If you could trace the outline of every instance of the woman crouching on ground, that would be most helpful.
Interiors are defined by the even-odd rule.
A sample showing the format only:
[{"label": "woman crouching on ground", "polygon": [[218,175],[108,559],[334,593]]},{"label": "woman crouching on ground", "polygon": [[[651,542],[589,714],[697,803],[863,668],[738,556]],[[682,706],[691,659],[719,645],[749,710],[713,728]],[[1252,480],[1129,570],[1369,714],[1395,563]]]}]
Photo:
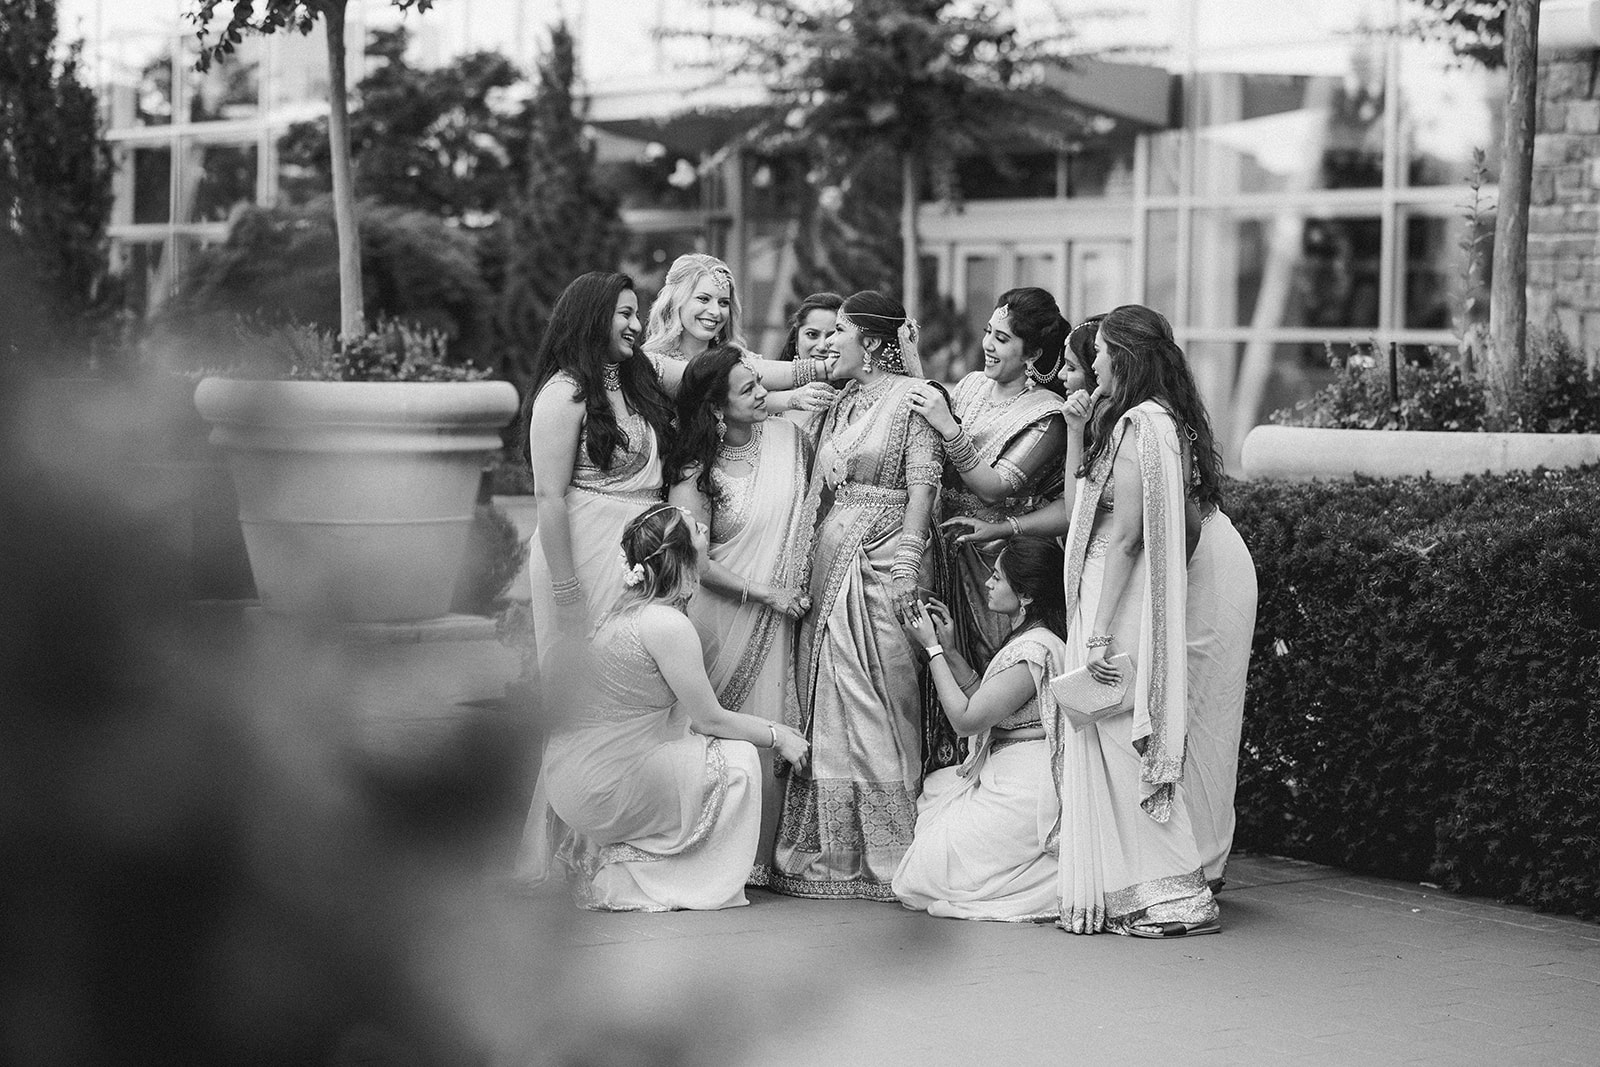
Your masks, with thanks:
[{"label": "woman crouching on ground", "polygon": [[1010,632],[980,678],[955,644],[957,627],[942,602],[919,603],[904,615],[907,632],[929,654],[929,669],[942,709],[959,735],[973,738],[970,757],[960,766],[939,770],[925,778],[912,843],[893,876],[892,888],[904,906],[942,917],[1025,922],[1054,920],[1058,915],[1056,840],[1061,812],[1050,756],[1060,742],[1048,680],[1065,669],[1067,622],[1062,581],[1063,552],[1053,540],[1023,536],[1010,541],[998,556],[986,586],[988,610],[1012,620]]},{"label": "woman crouching on ground", "polygon": [[530,818],[520,866],[525,870],[544,868],[552,857],[564,864],[576,902],[592,910],[641,911],[726,908],[745,904],[744,887],[755,857],[761,818],[761,768],[756,747],[773,748],[782,759],[803,765],[809,743],[791,727],[722,709],[706,675],[699,638],[683,610],[709,558],[707,528],[675,505],[659,504],[639,515],[622,533],[624,592],[593,635],[592,689],[549,740],[540,774],[539,794],[548,800],[548,815]]}]

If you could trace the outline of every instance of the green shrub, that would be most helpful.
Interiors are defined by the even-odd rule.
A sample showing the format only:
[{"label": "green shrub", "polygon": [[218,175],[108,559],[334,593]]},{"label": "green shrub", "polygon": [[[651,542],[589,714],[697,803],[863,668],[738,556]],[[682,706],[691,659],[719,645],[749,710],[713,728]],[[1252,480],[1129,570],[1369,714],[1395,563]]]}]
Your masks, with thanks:
[{"label": "green shrub", "polygon": [[1523,432],[1600,432],[1600,371],[1590,367],[1560,331],[1530,331],[1513,410],[1496,419],[1487,411],[1485,385],[1479,377],[1463,372],[1445,351],[1431,348],[1422,360],[1403,360],[1398,364],[1399,426],[1394,428],[1387,354],[1372,346],[1356,346],[1342,358],[1330,344],[1326,348],[1335,379],[1309,399],[1270,415],[1273,423],[1313,427],[1465,431],[1504,430]]},{"label": "green shrub", "polygon": [[502,608],[504,594],[528,558],[528,545],[521,538],[514,523],[502,509],[492,504],[482,504],[477,507],[470,531],[468,546],[454,600],[454,609],[467,614],[493,615]]},{"label": "green shrub", "polygon": [[1586,916],[1600,915],[1600,807],[1589,797],[1600,767],[1600,468],[1469,478],[1459,484],[1410,479],[1307,484],[1243,483],[1231,488],[1229,510],[1254,554],[1261,590],[1247,704],[1238,798],[1240,847],[1267,850]]},{"label": "green shrub", "polygon": [[[156,342],[188,365],[216,363],[216,355],[206,353],[216,334],[240,316],[272,326],[301,321],[334,333],[340,326],[337,257],[331,207],[322,199],[302,207],[247,208],[233,220],[226,241],[200,251],[184,275],[178,292],[156,322]],[[480,276],[473,239],[433,217],[366,201],[359,209],[366,319],[397,318],[445,337],[454,362],[488,365],[491,296]]]},{"label": "green shrub", "polygon": [[241,319],[233,324],[232,336],[218,345],[214,339],[210,351],[226,353],[224,364],[194,369],[190,376],[215,374],[229,377],[339,382],[460,382],[484,380],[491,375],[487,369],[448,363],[445,335],[390,318],[380,318],[373,329],[355,338],[337,338],[329,331],[301,323],[272,326]]}]

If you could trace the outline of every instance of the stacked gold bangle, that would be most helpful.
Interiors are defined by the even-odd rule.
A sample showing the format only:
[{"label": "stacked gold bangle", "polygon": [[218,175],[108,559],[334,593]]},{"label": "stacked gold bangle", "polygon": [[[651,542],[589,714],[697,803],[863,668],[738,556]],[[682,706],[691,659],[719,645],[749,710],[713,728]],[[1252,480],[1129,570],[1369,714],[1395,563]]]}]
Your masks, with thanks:
[{"label": "stacked gold bangle", "polygon": [[980,460],[977,448],[970,435],[963,426],[955,438],[945,441],[947,457],[958,472],[965,473],[974,469],[979,465]]}]

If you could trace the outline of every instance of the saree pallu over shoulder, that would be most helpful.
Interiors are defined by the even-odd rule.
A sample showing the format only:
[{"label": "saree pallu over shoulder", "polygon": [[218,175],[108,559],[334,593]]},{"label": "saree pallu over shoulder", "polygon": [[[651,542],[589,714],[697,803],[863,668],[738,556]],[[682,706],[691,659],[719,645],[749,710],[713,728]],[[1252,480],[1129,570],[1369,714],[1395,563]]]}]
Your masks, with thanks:
[{"label": "saree pallu over shoulder", "polygon": [[1076,611],[1097,508],[1114,471],[1114,458],[1122,447],[1135,447],[1142,485],[1144,596],[1139,619],[1139,660],[1136,681],[1132,740],[1143,741],[1141,806],[1158,823],[1170,818],[1176,785],[1182,778],[1187,708],[1187,663],[1185,633],[1187,581],[1184,525],[1182,451],[1176,422],[1163,406],[1151,399],[1123,414],[1112,431],[1112,442],[1086,480],[1080,483],[1067,536],[1064,583],[1069,617]]},{"label": "saree pallu over shoulder", "polygon": [[921,769],[919,669],[894,614],[891,573],[912,485],[937,486],[942,460],[936,435],[907,402],[911,379],[885,380],[865,397],[854,383],[843,392],[824,421],[818,454],[802,514],[805,521],[815,520],[814,556],[808,589],[814,608],[801,622],[796,654],[796,683],[785,717],[813,741],[809,768],[787,779],[772,889],[808,897],[893,900],[889,880],[911,838]]}]

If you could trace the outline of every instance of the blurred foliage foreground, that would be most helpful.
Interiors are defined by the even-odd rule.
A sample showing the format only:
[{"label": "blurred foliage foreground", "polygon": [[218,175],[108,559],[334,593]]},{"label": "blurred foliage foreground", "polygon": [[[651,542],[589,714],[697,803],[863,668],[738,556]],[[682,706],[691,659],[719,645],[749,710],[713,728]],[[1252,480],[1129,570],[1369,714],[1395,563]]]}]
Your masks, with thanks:
[{"label": "blurred foliage foreground", "polygon": [[1254,555],[1261,586],[1237,799],[1240,847],[1295,856],[1588,917],[1600,915],[1600,808],[1592,799],[1600,770],[1600,467],[1467,478],[1459,484],[1417,479],[1303,484],[1241,483],[1230,486],[1229,511]]}]

